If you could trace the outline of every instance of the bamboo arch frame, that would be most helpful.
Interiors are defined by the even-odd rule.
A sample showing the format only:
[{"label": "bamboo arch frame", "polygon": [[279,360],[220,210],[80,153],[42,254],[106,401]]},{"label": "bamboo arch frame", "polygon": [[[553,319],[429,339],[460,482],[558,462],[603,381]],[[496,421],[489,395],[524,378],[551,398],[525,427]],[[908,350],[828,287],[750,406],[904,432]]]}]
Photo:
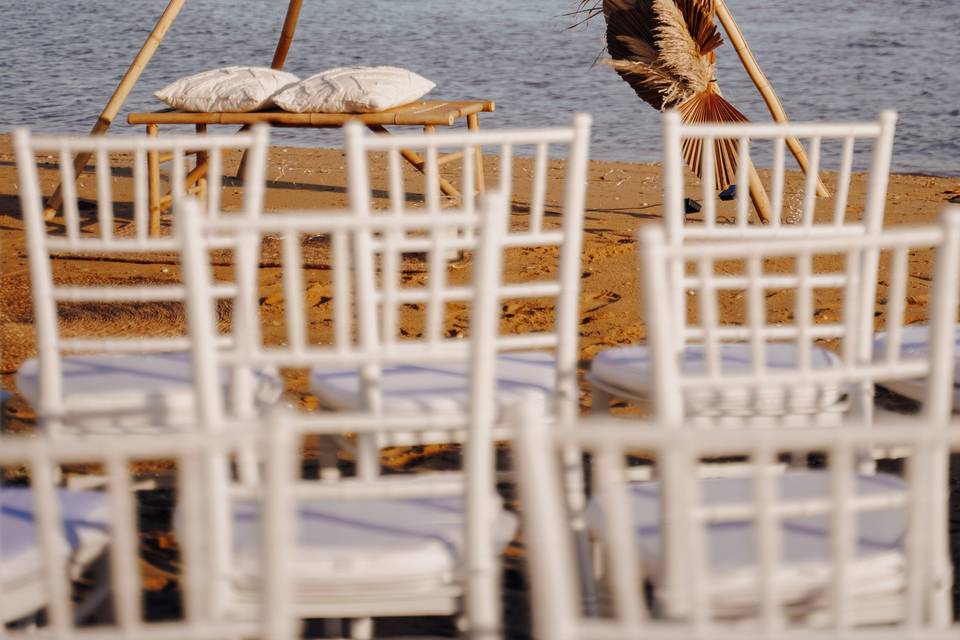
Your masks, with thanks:
[{"label": "bamboo arch frame", "polygon": [[[172,25],[185,5],[186,0],[169,0],[168,4],[120,82],[90,131],[90,135],[102,134],[107,131]],[[303,0],[290,0],[281,32],[271,65],[275,69],[283,69],[294,36]],[[47,202],[44,212],[45,218],[49,220],[55,215],[62,203],[62,184],[59,184]],[[74,159],[74,175],[79,177],[83,168],[92,156],[88,153],[80,153]]]},{"label": "bamboo arch frame", "polygon": [[[90,135],[102,134],[106,132],[185,4],[187,0],[169,0],[168,4],[90,131]],[[727,34],[741,62],[767,106],[774,120],[778,122],[787,122],[787,117],[781,102],[757,63],[738,26],[723,0],[715,0],[716,16]],[[290,0],[271,66],[274,70],[283,68],[294,37],[302,6],[303,0]],[[787,145],[806,175],[809,171],[809,162],[802,145],[797,138],[787,138]],[[47,202],[44,213],[46,219],[52,219],[62,204],[62,184],[59,184]],[[90,154],[82,153],[74,158],[74,175],[79,177],[83,168],[90,159]],[[817,179],[817,195],[823,198],[829,194],[818,174]],[[751,188],[762,187],[754,171],[751,175]]]}]

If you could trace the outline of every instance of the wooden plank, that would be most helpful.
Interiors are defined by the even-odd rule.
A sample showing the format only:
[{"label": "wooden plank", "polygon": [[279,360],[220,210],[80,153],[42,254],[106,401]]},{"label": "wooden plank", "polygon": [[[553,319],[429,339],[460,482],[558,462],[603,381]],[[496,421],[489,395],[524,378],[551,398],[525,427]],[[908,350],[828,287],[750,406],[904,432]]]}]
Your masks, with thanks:
[{"label": "wooden plank", "polygon": [[247,113],[224,113],[204,112],[192,113],[169,110],[128,114],[128,123],[132,125],[159,124],[248,125],[263,122],[278,126],[325,127],[339,127],[352,120],[357,120],[366,125],[431,125],[452,126],[458,118],[482,112],[493,112],[496,104],[491,101],[422,101],[383,112],[360,114],[295,113],[280,111],[266,111]]}]

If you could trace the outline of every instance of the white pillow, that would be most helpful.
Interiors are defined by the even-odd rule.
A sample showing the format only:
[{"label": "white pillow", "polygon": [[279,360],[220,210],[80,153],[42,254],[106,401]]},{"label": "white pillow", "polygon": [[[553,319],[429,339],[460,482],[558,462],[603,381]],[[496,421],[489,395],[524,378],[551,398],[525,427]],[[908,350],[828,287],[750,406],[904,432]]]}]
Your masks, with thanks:
[{"label": "white pillow", "polygon": [[293,74],[268,68],[235,66],[212,70],[181,78],[153,95],[175,109],[193,112],[246,112],[260,110],[273,106],[272,96],[279,90],[300,80]]},{"label": "white pillow", "polygon": [[274,98],[275,104],[285,111],[300,113],[365,113],[381,111],[416,101],[435,87],[434,83],[409,70],[387,66],[375,67],[352,67],[331,69],[317,74],[279,92]]}]

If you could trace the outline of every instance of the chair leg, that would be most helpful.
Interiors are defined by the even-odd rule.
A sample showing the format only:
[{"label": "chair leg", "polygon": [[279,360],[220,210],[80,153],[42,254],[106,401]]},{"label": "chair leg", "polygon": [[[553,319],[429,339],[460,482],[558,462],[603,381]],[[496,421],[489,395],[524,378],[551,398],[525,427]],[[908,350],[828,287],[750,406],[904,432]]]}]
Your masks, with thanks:
[{"label": "chair leg", "polygon": [[[475,171],[475,185],[478,193],[482,194],[485,190],[485,183],[482,150],[478,145],[475,149],[476,156],[474,169]],[[479,130],[479,114],[474,113],[467,116],[467,120],[468,130],[478,132]]]},{"label": "chair leg", "polygon": [[350,636],[351,640],[373,640],[373,618],[368,617],[366,618],[362,618],[352,619],[350,622]]},{"label": "chair leg", "polygon": [[604,390],[594,386],[592,389],[592,396],[591,413],[597,415],[604,415],[608,413],[611,399],[611,395]]}]

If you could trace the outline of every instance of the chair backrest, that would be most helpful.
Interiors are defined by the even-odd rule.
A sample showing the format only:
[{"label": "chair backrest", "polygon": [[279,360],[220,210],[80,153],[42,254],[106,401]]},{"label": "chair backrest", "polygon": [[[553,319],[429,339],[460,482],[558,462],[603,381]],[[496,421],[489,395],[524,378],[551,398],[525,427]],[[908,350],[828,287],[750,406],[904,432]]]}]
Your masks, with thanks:
[{"label": "chair backrest", "polygon": [[[664,115],[664,218],[668,236],[672,243],[695,239],[743,238],[752,236],[811,235],[834,236],[840,234],[876,233],[882,228],[894,133],[897,117],[894,111],[883,111],[876,122],[836,123],[708,123],[684,124],[679,113],[673,109]],[[771,217],[768,225],[750,224],[750,169],[764,152],[770,153],[770,192]],[[808,141],[810,166],[803,184],[802,198],[796,211],[791,212],[786,183],[785,150],[788,137]],[[717,189],[718,146],[736,150],[736,171],[725,166],[727,181],[737,184],[732,224],[725,224],[718,218]],[[853,217],[848,210],[851,182],[858,140],[861,145],[873,143],[864,209],[860,218]],[[685,213],[685,154],[696,158],[700,169],[702,221],[689,220]],[[836,165],[837,175],[831,210],[817,212],[817,178],[831,152],[838,154]],[[769,151],[762,144],[768,141],[773,146]]]},{"label": "chair backrest", "polygon": [[[51,257],[93,253],[100,258],[152,253],[158,258],[180,251],[179,239],[166,235],[151,238],[148,231],[147,158],[150,154],[171,154],[173,169],[171,177],[174,205],[183,199],[188,153],[200,151],[206,154],[209,184],[221,184],[225,150],[250,151],[243,207],[237,216],[245,219],[259,215],[263,205],[265,160],[268,146],[268,128],[257,128],[249,133],[226,136],[179,136],[162,139],[135,137],[108,137],[32,136],[25,128],[13,132],[20,183],[20,199],[24,220],[31,277],[40,375],[40,401],[37,410],[41,418],[53,425],[64,416],[61,355],[70,352],[139,353],[190,350],[189,335],[156,338],[156,331],[120,337],[62,337],[59,326],[59,304],[68,303],[87,305],[126,305],[140,303],[175,303],[184,301],[184,289],[173,274],[144,282],[95,277],[100,283],[74,286],[63,283],[71,278],[53,274]],[[52,233],[43,217],[42,194],[36,158],[37,153],[57,153],[64,192],[62,229]],[[72,157],[79,152],[90,152],[95,158],[97,210],[91,232],[82,229]],[[127,226],[118,230],[113,191],[114,178],[109,154],[122,152],[131,154],[133,184],[132,195],[132,234]],[[213,217],[221,216],[220,188],[209,188],[205,209]],[[85,327],[74,327],[76,333],[103,335],[101,326],[91,322]],[[229,238],[212,248],[231,249]],[[229,287],[216,291],[221,296],[234,294]],[[164,262],[177,263],[167,256]]]},{"label": "chair backrest", "polygon": [[[570,127],[388,135],[366,135],[359,122],[345,126],[350,205],[356,215],[368,215],[376,211],[371,196],[370,153],[386,153],[388,208],[383,212],[397,216],[407,213],[448,216],[475,213],[478,184],[476,175],[483,152],[497,154],[497,188],[511,202],[515,183],[519,192],[529,190],[530,206],[527,212],[514,211],[501,243],[509,255],[542,255],[548,258],[542,271],[551,275],[534,281],[529,273],[507,273],[508,283],[500,279],[499,301],[517,304],[517,311],[549,309],[553,300],[548,329],[536,324],[530,330],[497,337],[497,350],[553,349],[555,354],[557,410],[571,420],[578,412],[577,378],[580,270],[591,120],[589,114],[576,114]],[[409,207],[401,158],[410,150],[419,152],[424,162],[424,207]],[[441,153],[452,153],[453,159],[462,159],[459,199],[443,204],[438,181]],[[384,280],[381,341],[389,345],[397,329],[393,307],[406,301]],[[548,177],[560,172],[559,161],[551,159],[551,149],[560,149],[563,159],[563,188],[554,212],[548,204]],[[517,175],[515,154],[532,151],[533,157],[529,183]],[[441,328],[442,311],[434,309],[424,334],[428,341],[435,340]],[[453,234],[466,241],[471,240],[471,228]],[[392,260],[393,248],[385,246],[384,261]],[[437,261],[449,256],[449,252],[432,256]]]},{"label": "chair backrest", "polygon": [[[547,219],[554,216],[548,210],[548,178],[561,173],[559,160],[551,160],[551,150],[564,159],[562,194],[555,194],[557,213],[563,216],[564,223],[581,216],[584,208],[590,132],[592,119],[589,114],[581,113],[574,116],[572,124],[567,127],[379,135],[366,133],[361,123],[349,123],[344,127],[350,206],[356,213],[375,212],[371,176],[386,175],[386,184],[377,183],[373,186],[383,189],[390,203],[385,212],[397,215],[412,211],[434,213],[442,211],[472,213],[476,206],[476,192],[484,189],[485,178],[483,152],[499,155],[496,164],[496,189],[505,193],[512,203],[514,183],[519,187],[518,192],[529,193],[530,205],[525,227],[531,234],[547,229]],[[423,206],[409,206],[408,182],[403,173],[403,161],[412,153],[420,155],[423,177]],[[460,196],[445,202],[440,187],[440,167],[448,161],[461,161],[459,189]],[[533,155],[531,171],[521,168],[522,173],[531,175],[529,182],[515,174],[516,154]],[[373,171],[371,153],[385,153],[386,172]]]},{"label": "chair backrest", "polygon": [[[672,431],[659,425],[609,417],[587,419],[575,430],[544,429],[543,409],[535,398],[519,408],[518,469],[523,522],[532,595],[534,637],[556,639],[705,637],[713,639],[798,637],[891,638],[908,632],[911,637],[944,640],[960,630],[950,622],[950,561],[945,537],[949,519],[934,503],[947,503],[948,482],[936,470],[947,466],[949,452],[960,453],[960,425],[929,422],[912,416],[879,431],[853,423],[841,429],[768,430],[760,427],[728,432]],[[572,445],[592,455],[594,503],[589,517],[600,524],[597,540],[609,602],[601,617],[581,616],[575,553],[564,500],[559,457]],[[905,477],[855,475],[856,450],[878,443],[906,452]],[[873,561],[887,567],[893,583],[880,607],[901,625],[865,627],[862,615],[879,575],[866,567]],[[814,449],[828,451],[826,470],[774,473],[770,465],[784,452]],[[704,458],[747,456],[755,462],[742,477],[707,481],[696,470]],[[639,450],[658,467],[658,482],[631,483],[629,466]],[[874,524],[886,521],[896,539],[881,544]],[[800,552],[791,545],[819,551],[792,569]],[[738,603],[748,620],[727,618]]]},{"label": "chair backrest", "polygon": [[[292,615],[289,603],[279,602],[244,621],[212,617],[209,602],[208,556],[220,541],[210,538],[209,513],[216,508],[207,491],[210,460],[241,448],[258,447],[263,432],[238,425],[227,434],[195,430],[176,434],[137,434],[122,438],[96,435],[0,436],[0,468],[23,470],[22,482],[5,481],[0,488],[0,568],[0,622],[3,638],[54,637],[62,639],[149,637],[158,630],[156,609],[164,609],[163,636],[183,640],[205,637],[274,637],[264,631],[265,626]],[[172,497],[167,507],[180,513],[176,548],[158,549],[157,563],[170,562],[178,567],[177,588],[153,598],[144,598],[143,543],[150,535],[173,534],[172,523],[163,518],[163,499],[154,502],[154,518],[146,517],[134,489],[135,475],[145,469],[171,474],[176,491],[152,493]],[[64,465],[102,465],[107,486],[104,491],[63,488],[58,470]],[[262,548],[267,563],[273,562],[274,549]],[[84,575],[81,588],[71,583]],[[268,582],[263,586],[267,593],[274,585]]]},{"label": "chair backrest", "polygon": [[[820,410],[834,404],[857,386],[896,379],[928,378],[926,411],[932,420],[949,416],[953,351],[951,338],[957,311],[957,280],[960,275],[960,213],[945,211],[940,225],[847,237],[781,238],[762,241],[691,242],[671,247],[661,228],[649,227],[640,230],[645,301],[654,380],[653,402],[659,421],[678,427],[692,414],[710,425],[725,420],[724,399],[740,393],[736,419],[742,425],[743,415],[755,415],[768,422],[783,418],[764,407],[769,405],[784,409],[786,415],[800,404]],[[910,284],[909,258],[912,250],[925,250],[936,249],[930,323],[932,327],[929,352],[918,356],[900,349]],[[873,255],[880,263],[890,256],[885,296],[876,303],[885,311],[889,345],[882,360],[860,350],[862,343],[872,344],[872,334],[863,335],[865,325],[872,330],[875,304],[863,305],[863,289],[875,286],[864,268],[864,255]],[[787,316],[778,318],[768,307],[768,300],[778,295],[788,306]],[[815,349],[818,343],[832,345],[835,357],[826,358]],[[685,300],[678,313],[661,302],[676,297]],[[839,302],[837,318],[823,312],[831,298]],[[702,356],[696,362],[688,361],[695,346]],[[735,359],[723,355],[739,344]],[[800,411],[817,417],[818,410]]]}]

